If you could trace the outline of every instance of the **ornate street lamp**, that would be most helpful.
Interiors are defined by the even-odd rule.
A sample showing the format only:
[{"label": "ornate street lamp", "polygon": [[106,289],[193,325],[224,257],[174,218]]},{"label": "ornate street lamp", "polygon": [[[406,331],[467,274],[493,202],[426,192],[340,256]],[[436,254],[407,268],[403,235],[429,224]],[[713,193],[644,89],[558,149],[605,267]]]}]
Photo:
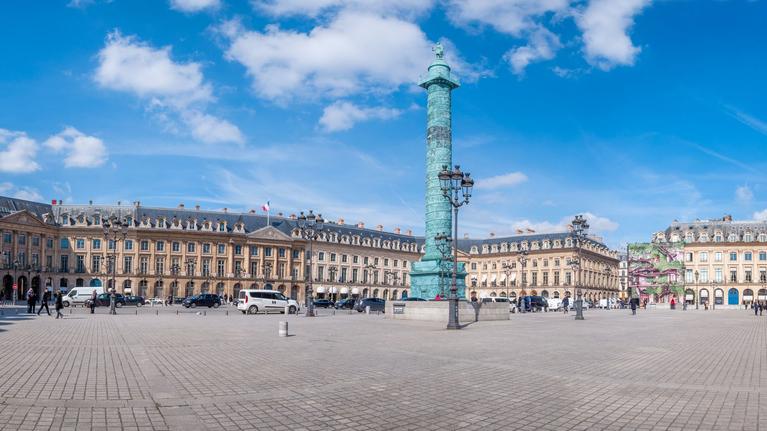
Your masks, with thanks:
[{"label": "ornate street lamp", "polygon": [[119,238],[125,241],[128,233],[129,224],[126,220],[122,220],[114,216],[102,222],[103,233],[107,243],[107,248],[109,248],[109,242],[112,241],[113,245],[111,257],[112,267],[110,297],[110,315],[116,315],[116,270],[117,262],[116,262],[118,243]]},{"label": "ornate street lamp", "polygon": [[440,262],[440,297],[444,298],[445,294],[444,289],[445,263],[452,262],[452,237],[443,232],[435,236],[435,241],[442,258]]},{"label": "ornate street lamp", "polygon": [[513,269],[512,265],[507,262],[503,262],[502,265],[502,269],[506,276],[504,283],[506,290],[506,296],[509,301],[511,301],[511,299],[509,295],[509,285],[511,282],[511,275],[513,271]]},{"label": "ornate street lamp", "polygon": [[306,317],[315,317],[314,303],[313,298],[312,266],[313,254],[313,242],[319,238],[321,232],[324,228],[324,221],[321,214],[315,215],[311,209],[306,216],[302,210],[298,218],[298,227],[302,237],[309,241],[308,269],[308,282],[306,296]]},{"label": "ornate street lamp", "polygon": [[698,270],[695,270],[694,274],[696,289],[696,310],[699,309],[700,298],[699,295],[699,274]]},{"label": "ornate street lamp", "polygon": [[449,318],[448,322],[447,329],[460,329],[458,313],[459,313],[457,287],[458,239],[457,235],[458,227],[458,211],[461,206],[468,204],[472,193],[474,182],[469,173],[462,172],[459,165],[455,165],[454,169],[450,171],[448,165],[443,165],[443,169],[438,175],[441,189],[444,197],[449,201],[453,208],[453,243],[452,282],[450,290]]},{"label": "ornate street lamp", "polygon": [[520,265],[520,293],[519,298],[521,302],[520,312],[525,314],[526,310],[526,306],[524,298],[525,296],[521,294],[526,288],[526,267],[527,257],[529,252],[526,250],[520,250],[517,258]]},{"label": "ornate street lamp", "polygon": [[570,226],[574,243],[576,250],[576,256],[571,264],[575,272],[577,269],[576,288],[576,298],[574,304],[575,304],[576,312],[575,320],[584,320],[583,313],[583,303],[581,287],[581,252],[582,242],[585,241],[588,230],[590,226],[586,220],[582,215],[576,215]]},{"label": "ornate street lamp", "polygon": [[606,284],[606,290],[607,292],[605,296],[606,296],[606,310],[610,310],[610,300],[609,293],[611,285],[610,280],[611,282],[610,277],[612,272],[611,268],[605,264]]}]

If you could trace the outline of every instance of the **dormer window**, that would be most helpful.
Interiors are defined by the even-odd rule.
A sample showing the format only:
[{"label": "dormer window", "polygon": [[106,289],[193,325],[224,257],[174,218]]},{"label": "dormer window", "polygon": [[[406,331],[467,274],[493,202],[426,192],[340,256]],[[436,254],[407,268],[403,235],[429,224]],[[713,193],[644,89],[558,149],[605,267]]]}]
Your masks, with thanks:
[{"label": "dormer window", "polygon": [[226,232],[226,227],[225,223],[221,222],[222,223],[219,223],[218,231],[221,232]]}]

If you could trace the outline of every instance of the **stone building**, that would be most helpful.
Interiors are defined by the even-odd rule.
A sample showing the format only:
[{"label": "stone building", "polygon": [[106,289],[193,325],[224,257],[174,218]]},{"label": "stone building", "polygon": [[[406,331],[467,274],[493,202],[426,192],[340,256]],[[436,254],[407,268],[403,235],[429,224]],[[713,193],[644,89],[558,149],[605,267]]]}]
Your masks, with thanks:
[{"label": "stone building", "polygon": [[699,220],[692,222],[674,222],[664,231],[654,234],[653,241],[659,243],[683,243],[685,298],[689,303],[706,303],[732,307],[738,307],[756,300],[767,300],[767,221],[734,221],[730,215],[716,220]]},{"label": "stone building", "polygon": [[[242,288],[273,288],[301,301],[305,298],[305,272],[307,243],[298,230],[295,216],[267,218],[254,212],[240,213],[202,210],[198,207],[156,208],[142,206],[139,202],[129,205],[50,205],[0,197],[0,230],[2,234],[3,295],[5,299],[22,298],[29,285],[38,290],[43,286],[67,289],[96,286],[111,287],[113,278],[118,291],[147,297],[186,296],[203,292],[234,295]],[[409,264],[419,257],[420,241],[410,234],[384,232],[382,226],[366,230],[362,224],[349,226],[340,221],[327,223],[314,247],[313,271],[316,295],[336,299],[356,295],[390,298],[407,296]],[[104,237],[104,222],[113,217],[126,221],[129,226],[124,236],[120,233],[114,238]],[[19,287],[18,296],[12,288]]]},{"label": "stone building", "polygon": [[[572,236],[568,233],[551,233],[513,236],[475,240],[464,239],[459,241],[460,255],[458,259],[467,263],[467,290],[478,297],[507,296],[514,299],[521,295],[538,295],[551,298],[563,298],[567,295],[574,296],[575,285],[580,285],[584,298],[594,301],[605,298],[618,298],[619,289],[618,254],[607,247],[596,238],[591,237],[579,248],[574,246]],[[573,266],[574,261],[580,261],[580,265]]]}]

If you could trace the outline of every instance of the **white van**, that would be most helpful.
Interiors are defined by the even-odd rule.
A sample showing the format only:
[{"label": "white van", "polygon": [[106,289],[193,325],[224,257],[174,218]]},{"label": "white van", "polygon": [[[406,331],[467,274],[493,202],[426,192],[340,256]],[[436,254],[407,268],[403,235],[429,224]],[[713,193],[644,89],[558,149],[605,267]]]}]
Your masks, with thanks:
[{"label": "white van", "polygon": [[65,295],[63,296],[62,301],[64,307],[67,307],[75,305],[80,305],[84,304],[86,300],[90,299],[92,297],[92,293],[95,289],[97,295],[104,293],[104,289],[102,285],[97,287],[76,287],[71,290]]},{"label": "white van", "polygon": [[263,290],[243,289],[239,293],[237,308],[244,314],[255,314],[259,312],[279,312],[284,313],[286,306],[290,314],[300,312],[300,306],[297,301],[286,297],[279,291],[269,290]]}]

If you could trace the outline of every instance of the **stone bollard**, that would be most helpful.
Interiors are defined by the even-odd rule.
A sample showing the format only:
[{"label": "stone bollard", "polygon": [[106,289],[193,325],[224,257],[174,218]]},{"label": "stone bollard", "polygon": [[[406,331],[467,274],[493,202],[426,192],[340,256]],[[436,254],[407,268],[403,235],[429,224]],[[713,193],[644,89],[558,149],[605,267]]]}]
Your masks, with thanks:
[{"label": "stone bollard", "polygon": [[226,316],[229,316],[229,310],[226,310]]},{"label": "stone bollard", "polygon": [[286,321],[280,321],[279,324],[279,336],[282,337],[287,337],[288,335],[288,322]]},{"label": "stone bollard", "polygon": [[335,307],[332,312],[332,315],[335,316],[336,311]]},{"label": "stone bollard", "polygon": [[368,316],[370,313],[370,307],[368,304],[365,308],[365,312]]},{"label": "stone bollard", "polygon": [[289,314],[289,307],[287,304],[284,308],[284,313],[287,317]]},{"label": "stone bollard", "polygon": [[138,314],[138,308],[136,308],[135,313],[136,317]]},{"label": "stone bollard", "polygon": [[177,308],[176,312],[177,316],[179,315],[179,311]]},{"label": "stone bollard", "polygon": [[203,316],[204,316],[208,315],[206,313],[208,312],[204,311],[203,312]]},{"label": "stone bollard", "polygon": [[159,316],[159,310],[156,310],[156,315]]},{"label": "stone bollard", "polygon": [[[72,313],[72,309],[70,306],[69,312],[70,316]],[[18,315],[18,311],[17,309],[17,313]]]}]

